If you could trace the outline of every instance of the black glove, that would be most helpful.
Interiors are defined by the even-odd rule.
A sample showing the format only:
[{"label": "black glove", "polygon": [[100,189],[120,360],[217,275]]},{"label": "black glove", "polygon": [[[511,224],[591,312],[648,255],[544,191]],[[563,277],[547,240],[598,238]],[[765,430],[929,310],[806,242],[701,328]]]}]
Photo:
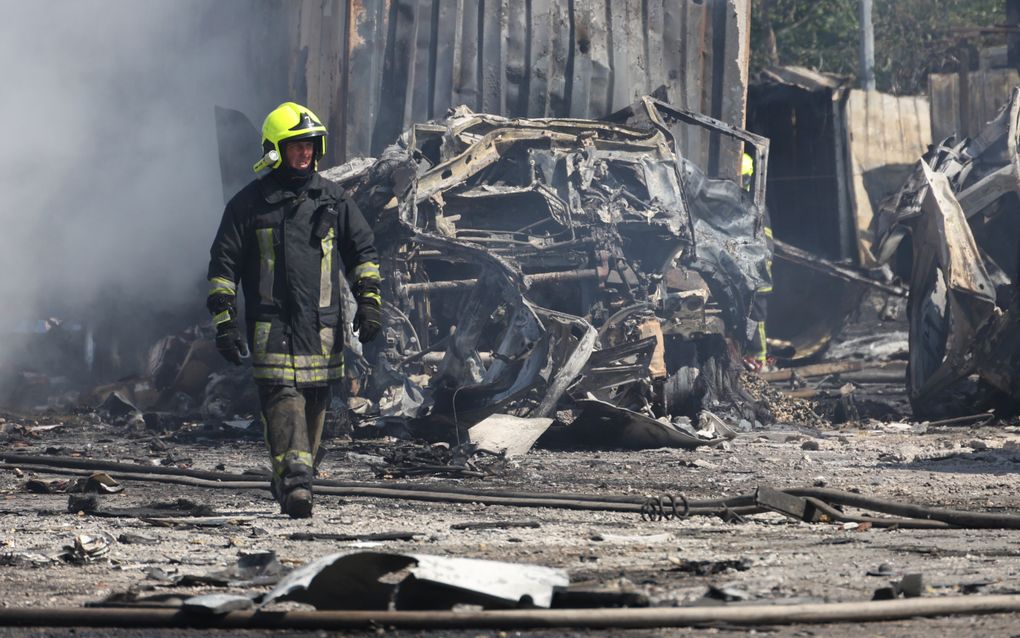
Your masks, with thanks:
[{"label": "black glove", "polygon": [[375,299],[368,297],[359,297],[357,310],[353,320],[353,330],[357,332],[360,343],[366,343],[375,339],[380,331],[382,319],[381,304]]},{"label": "black glove", "polygon": [[235,320],[231,318],[216,325],[217,332],[215,340],[217,351],[228,361],[238,366],[242,365],[242,358],[248,356],[248,352],[247,345],[242,336]]},{"label": "black glove", "polygon": [[242,358],[248,356],[248,351],[246,343],[241,334],[235,319],[236,313],[233,296],[225,294],[215,294],[208,297],[207,302],[207,308],[213,316],[213,321],[217,331],[215,342],[218,351],[227,361],[239,366]]}]

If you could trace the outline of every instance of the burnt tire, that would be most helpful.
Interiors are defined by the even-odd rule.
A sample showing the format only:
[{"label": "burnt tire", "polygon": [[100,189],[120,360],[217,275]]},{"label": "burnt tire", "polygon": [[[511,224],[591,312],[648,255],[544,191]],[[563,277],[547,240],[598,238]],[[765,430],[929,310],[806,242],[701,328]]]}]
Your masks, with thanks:
[{"label": "burnt tire", "polygon": [[908,396],[914,416],[923,419],[941,419],[973,413],[978,400],[979,390],[977,382],[967,377],[960,378],[935,391],[927,386],[944,361],[948,348],[952,322],[951,309],[948,299],[945,277],[941,268],[933,263],[919,273],[915,262],[915,272],[911,286],[908,309],[909,329],[909,357],[906,382]]}]

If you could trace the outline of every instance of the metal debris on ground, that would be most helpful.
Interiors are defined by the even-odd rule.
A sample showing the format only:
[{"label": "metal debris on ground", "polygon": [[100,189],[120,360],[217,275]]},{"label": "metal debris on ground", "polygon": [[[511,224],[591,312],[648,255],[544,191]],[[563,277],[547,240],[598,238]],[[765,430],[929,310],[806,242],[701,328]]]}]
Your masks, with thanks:
[{"label": "metal debris on ground", "polygon": [[77,564],[84,564],[107,559],[112,547],[116,541],[110,534],[103,532],[80,534],[75,537],[72,545],[66,546],[60,556],[66,562]]},{"label": "metal debris on ground", "polygon": [[675,566],[668,571],[689,573],[700,576],[706,576],[733,571],[748,571],[754,563],[749,558],[709,560],[692,560],[670,555],[669,559]]},{"label": "metal debris on ground", "polygon": [[141,411],[117,392],[110,392],[106,398],[99,407],[98,410],[111,424],[118,426],[139,428],[144,426],[144,422]]},{"label": "metal debris on ground", "polygon": [[554,418],[532,418],[528,419],[502,414],[493,414],[467,430],[471,441],[484,451],[510,458],[526,454],[554,422]]},{"label": "metal debris on ground", "polygon": [[250,553],[240,553],[237,562],[227,568],[204,574],[188,574],[182,575],[175,579],[178,586],[207,586],[246,587],[274,585],[289,571],[280,564],[274,551]]},{"label": "metal debris on ground", "polygon": [[455,446],[439,443],[428,445],[399,441],[380,449],[382,463],[371,463],[377,478],[401,478],[423,476],[469,477],[480,478],[491,475],[505,467],[505,457],[482,450],[474,442]]},{"label": "metal debris on ground", "polygon": [[717,446],[735,437],[737,433],[718,417],[705,410],[698,420],[699,427],[695,428],[690,418],[683,416],[653,418],[637,412],[617,407],[607,402],[594,399],[576,400],[580,413],[566,429],[566,436],[560,435],[560,439],[566,438],[572,446],[588,448],[652,449],[666,447],[693,449],[703,446]]},{"label": "metal debris on ground", "polygon": [[181,606],[183,612],[209,616],[216,616],[238,611],[248,610],[254,607],[254,602],[251,597],[228,594],[214,593],[192,597],[184,600]]},{"label": "metal debris on ground", "polygon": [[363,533],[359,534],[347,534],[323,532],[295,532],[288,535],[288,540],[309,541],[319,541],[323,540],[345,542],[353,541],[358,542],[412,541],[425,534],[419,532],[396,532]]},{"label": "metal debris on ground", "polygon": [[54,563],[54,559],[39,553],[31,552],[23,552],[5,551],[0,553],[0,566],[15,567],[41,567],[50,565]]},{"label": "metal debris on ground", "polygon": [[375,610],[450,609],[457,605],[479,605],[487,609],[502,609],[524,607],[549,608],[556,591],[567,587],[569,580],[566,571],[539,566],[484,560],[416,554],[393,554],[372,552],[330,554],[293,571],[260,601],[262,606],[275,601],[293,601],[309,604],[320,610],[355,609]]}]

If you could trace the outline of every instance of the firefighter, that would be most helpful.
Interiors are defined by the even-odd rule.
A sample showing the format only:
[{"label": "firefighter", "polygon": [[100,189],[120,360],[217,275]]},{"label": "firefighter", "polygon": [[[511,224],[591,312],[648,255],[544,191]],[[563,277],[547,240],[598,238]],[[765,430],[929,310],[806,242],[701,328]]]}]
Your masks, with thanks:
[{"label": "firefighter", "polygon": [[[288,101],[268,114],[262,128],[263,157],[253,170],[271,169],[267,174],[252,181],[228,202],[210,251],[208,308],[216,328],[216,347],[225,359],[238,366],[251,351],[253,375],[258,388],[262,421],[273,467],[272,490],[283,512],[294,518],[311,517],[314,463],[330,398],[330,383],[340,379],[343,371],[343,323],[339,277],[342,266],[358,304],[352,325],[362,343],[376,337],[382,324],[379,265],[372,232],[361,212],[341,187],[317,174],[317,163],[325,154],[327,130],[310,109]],[[236,297],[238,283],[244,291],[246,339],[239,325]]]},{"label": "firefighter", "polygon": [[[766,320],[767,316],[767,300],[772,291],[771,277],[772,273],[773,235],[769,215],[766,208],[764,232],[768,248],[768,257],[766,263],[766,267],[769,280],[768,284],[758,289],[755,293],[750,312],[750,319],[757,323],[754,334],[751,338],[745,351],[745,364],[751,371],[761,371],[767,368]],[[746,151],[742,154],[741,169],[741,176],[744,190],[750,191],[753,183],[754,169],[754,160]]]}]

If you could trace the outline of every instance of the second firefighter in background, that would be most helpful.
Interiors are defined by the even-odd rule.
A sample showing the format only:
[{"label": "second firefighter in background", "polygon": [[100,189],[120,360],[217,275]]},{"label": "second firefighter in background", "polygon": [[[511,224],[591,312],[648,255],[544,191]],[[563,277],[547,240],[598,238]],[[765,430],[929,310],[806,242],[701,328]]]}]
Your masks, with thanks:
[{"label": "second firefighter in background", "polygon": [[[772,257],[774,253],[774,243],[769,212],[766,206],[763,212],[764,216],[764,230],[768,251],[766,266],[768,281],[766,285],[756,290],[751,306],[749,319],[756,322],[755,332],[746,346],[744,360],[747,367],[754,371],[765,371],[768,367],[768,352],[766,330],[766,323],[768,312],[768,297],[773,292],[772,281]],[[741,178],[744,190],[750,191],[754,182],[755,167],[753,158],[746,152],[741,157]]]},{"label": "second firefighter in background", "polygon": [[[381,325],[380,275],[373,234],[359,209],[340,186],[320,176],[315,169],[326,148],[326,129],[311,110],[288,101],[267,115],[262,129],[263,158],[254,169],[270,168],[269,173],[249,183],[228,203],[212,246],[208,275],[210,287],[207,303],[217,329],[216,346],[226,359],[240,365],[246,349],[251,351],[254,378],[258,386],[262,419],[273,468],[273,492],[285,514],[304,518],[312,514],[312,486],[314,463],[330,398],[330,383],[343,378],[343,324],[340,281],[341,272],[345,273],[359,306],[352,323],[362,343],[375,338]],[[236,300],[238,283],[244,293],[246,337],[240,330]]]}]

